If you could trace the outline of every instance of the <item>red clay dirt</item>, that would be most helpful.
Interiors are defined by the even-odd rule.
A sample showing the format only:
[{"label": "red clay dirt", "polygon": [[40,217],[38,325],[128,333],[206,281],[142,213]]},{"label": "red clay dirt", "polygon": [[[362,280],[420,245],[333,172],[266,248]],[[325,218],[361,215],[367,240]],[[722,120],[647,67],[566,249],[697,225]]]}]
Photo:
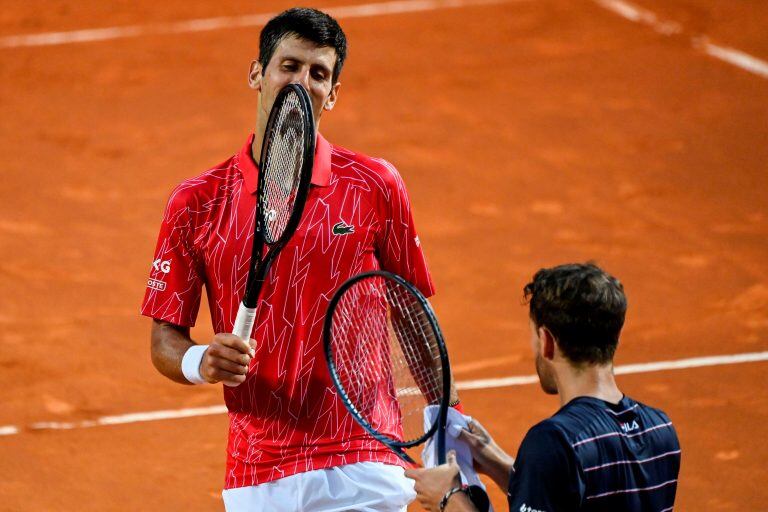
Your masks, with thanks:
[{"label": "red clay dirt", "polygon": [[[666,37],[583,0],[523,0],[500,4],[341,20],[352,45],[337,108],[325,116],[320,129],[333,142],[394,161],[408,184],[420,233],[438,290],[434,302],[446,335],[458,380],[533,373],[521,288],[538,267],[593,258],[624,281],[631,307],[617,362],[621,364],[768,350],[768,80],[697,52],[686,37]],[[218,387],[182,387],[160,377],[149,362],[149,320],[137,316],[164,203],[174,184],[230,156],[244,141],[255,121],[255,97],[246,84],[247,65],[257,54],[258,27],[30,48],[0,48],[0,135],[2,183],[0,209],[0,390],[0,424],[21,427],[19,434],[0,436],[0,511],[220,510],[227,418],[222,415],[84,429],[35,431],[25,427],[39,421],[75,422],[110,415],[221,404]],[[768,492],[764,486],[768,405],[765,362],[623,376],[618,382],[629,395],[669,411],[684,446],[678,510],[767,510]],[[139,2],[105,5],[58,1],[13,3],[0,14],[0,35],[165,22],[204,17],[272,12],[289,6],[279,2]],[[765,6],[758,2],[642,0],[641,4],[719,42],[768,60]],[[465,410],[483,422],[512,453],[529,426],[555,412],[557,402],[531,385],[464,392]],[[204,311],[193,334],[202,342],[212,334]],[[503,493],[493,491],[497,510],[506,510]]]}]

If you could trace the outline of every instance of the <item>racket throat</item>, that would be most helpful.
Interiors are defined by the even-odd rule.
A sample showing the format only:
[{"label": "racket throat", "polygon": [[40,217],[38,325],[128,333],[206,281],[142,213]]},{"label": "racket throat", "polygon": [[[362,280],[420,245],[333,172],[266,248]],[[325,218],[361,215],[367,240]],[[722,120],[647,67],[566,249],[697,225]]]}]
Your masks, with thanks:
[{"label": "racket throat", "polygon": [[260,257],[256,259],[256,263],[251,266],[250,275],[243,300],[243,304],[250,308],[256,308],[258,304],[259,299],[263,285],[269,272],[273,261],[280,248],[274,247],[268,252],[264,261],[260,264]]}]

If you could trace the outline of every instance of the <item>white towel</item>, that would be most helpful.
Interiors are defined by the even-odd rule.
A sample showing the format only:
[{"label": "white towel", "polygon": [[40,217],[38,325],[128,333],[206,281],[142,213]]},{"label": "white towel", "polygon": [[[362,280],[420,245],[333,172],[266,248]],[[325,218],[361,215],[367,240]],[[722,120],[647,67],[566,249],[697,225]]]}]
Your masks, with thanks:
[{"label": "white towel", "polygon": [[[449,407],[446,422],[446,453],[452,450],[456,451],[456,457],[460,470],[460,477],[463,484],[480,486],[485,492],[485,488],[473,466],[473,460],[469,446],[458,437],[462,429],[466,428],[472,417],[463,415],[454,408]],[[435,467],[437,463],[437,456],[435,444],[436,440],[436,434],[427,440],[422,451],[422,460],[425,467]],[[430,428],[435,421],[439,410],[439,406],[429,404],[424,411],[424,427],[425,431]],[[493,512],[492,506],[489,510]]]}]

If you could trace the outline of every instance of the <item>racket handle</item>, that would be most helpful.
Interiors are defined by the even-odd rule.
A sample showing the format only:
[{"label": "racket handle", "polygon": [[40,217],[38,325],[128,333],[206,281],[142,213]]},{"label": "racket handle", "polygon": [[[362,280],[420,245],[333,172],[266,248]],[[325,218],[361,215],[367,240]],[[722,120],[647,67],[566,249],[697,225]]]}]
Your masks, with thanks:
[{"label": "racket handle", "polygon": [[249,308],[244,305],[241,301],[232,332],[235,335],[248,342],[254,325],[256,313],[256,308]]}]

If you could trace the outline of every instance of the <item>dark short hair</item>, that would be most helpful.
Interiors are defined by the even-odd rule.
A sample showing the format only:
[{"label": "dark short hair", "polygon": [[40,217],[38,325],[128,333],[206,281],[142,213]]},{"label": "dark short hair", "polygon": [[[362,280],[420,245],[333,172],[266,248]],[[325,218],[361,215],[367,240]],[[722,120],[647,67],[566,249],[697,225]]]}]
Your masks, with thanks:
[{"label": "dark short hair", "polygon": [[282,40],[289,36],[295,36],[313,43],[320,47],[332,47],[336,52],[336,60],[332,75],[332,82],[336,83],[341,72],[347,53],[347,43],[345,34],[336,20],[327,14],[313,8],[292,8],[279,14],[273,18],[265,25],[260,34],[259,61],[264,72],[277,47]]},{"label": "dark short hair", "polygon": [[567,264],[539,270],[524,288],[524,295],[529,305],[530,316],[536,327],[545,327],[551,332],[564,355],[573,363],[605,364],[612,361],[619,339],[620,332],[624,324],[627,302],[622,285],[619,280],[604,271],[593,262],[583,264]]}]

